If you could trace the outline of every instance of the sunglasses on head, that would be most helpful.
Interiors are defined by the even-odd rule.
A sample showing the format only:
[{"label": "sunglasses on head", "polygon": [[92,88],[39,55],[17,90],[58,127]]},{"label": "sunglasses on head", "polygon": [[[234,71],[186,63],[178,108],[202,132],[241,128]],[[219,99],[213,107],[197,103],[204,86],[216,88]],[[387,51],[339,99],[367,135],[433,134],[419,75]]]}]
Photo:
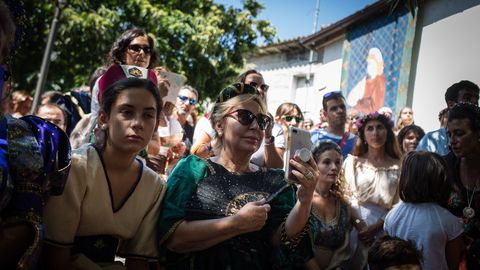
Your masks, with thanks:
[{"label": "sunglasses on head", "polygon": [[[235,119],[241,124],[245,126],[250,126],[253,122],[256,119],[257,123],[261,130],[264,130],[271,125],[272,121],[270,117],[267,115],[260,113],[256,115],[249,111],[244,109],[239,109],[234,111],[227,114],[226,116],[229,116]],[[236,114],[236,117],[233,117],[233,114]]]},{"label": "sunglasses on head", "polygon": [[340,91],[333,91],[329,92],[323,95],[324,100],[325,99],[328,99],[334,97],[343,97],[342,92]]},{"label": "sunglasses on head", "polygon": [[255,82],[250,82],[249,85],[255,88],[260,88],[263,92],[267,92],[269,88],[269,86],[265,84],[262,84],[260,85]]},{"label": "sunglasses on head", "polygon": [[182,102],[186,102],[188,99],[189,104],[193,106],[194,105],[196,104],[196,100],[192,98],[186,97],[188,96],[179,95],[178,97]]},{"label": "sunglasses on head", "polygon": [[139,54],[142,49],[145,54],[151,54],[152,50],[150,46],[146,46],[137,44],[131,44],[133,45],[129,45],[128,48],[130,50]]},{"label": "sunglasses on head", "polygon": [[281,117],[281,118],[288,122],[291,122],[294,118],[297,123],[298,123],[304,120],[302,119],[304,118],[297,116],[284,115],[282,116]]}]

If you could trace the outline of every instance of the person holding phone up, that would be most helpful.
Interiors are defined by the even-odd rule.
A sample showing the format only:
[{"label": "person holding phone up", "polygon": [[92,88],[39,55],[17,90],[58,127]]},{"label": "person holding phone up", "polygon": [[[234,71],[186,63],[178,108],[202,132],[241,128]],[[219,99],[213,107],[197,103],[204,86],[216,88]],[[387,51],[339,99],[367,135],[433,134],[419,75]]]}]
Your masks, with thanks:
[{"label": "person holding phone up", "polygon": [[250,162],[251,156],[260,146],[264,135],[264,130],[270,125],[272,120],[266,113],[266,105],[253,86],[237,83],[222,89],[209,118],[215,130],[217,140],[214,146],[215,156],[205,160],[193,155],[181,160],[171,174],[167,182],[167,190],[159,222],[160,247],[163,255],[162,261],[168,269],[183,269],[187,267],[195,269],[268,269],[274,267],[283,269],[295,266],[301,266],[313,257],[308,222],[316,180],[319,174],[315,161],[304,162],[299,159],[289,160],[299,185],[296,194],[292,186],[286,187],[282,170],[260,168]]}]

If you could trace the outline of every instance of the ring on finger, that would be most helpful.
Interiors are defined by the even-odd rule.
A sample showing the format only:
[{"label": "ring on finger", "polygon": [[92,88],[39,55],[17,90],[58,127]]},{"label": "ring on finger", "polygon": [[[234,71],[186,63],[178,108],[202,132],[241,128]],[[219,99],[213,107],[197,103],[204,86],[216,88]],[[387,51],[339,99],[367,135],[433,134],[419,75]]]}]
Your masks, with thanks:
[{"label": "ring on finger", "polygon": [[307,174],[305,174],[305,177],[310,180],[312,180],[314,176],[314,174],[310,171],[309,170]]}]

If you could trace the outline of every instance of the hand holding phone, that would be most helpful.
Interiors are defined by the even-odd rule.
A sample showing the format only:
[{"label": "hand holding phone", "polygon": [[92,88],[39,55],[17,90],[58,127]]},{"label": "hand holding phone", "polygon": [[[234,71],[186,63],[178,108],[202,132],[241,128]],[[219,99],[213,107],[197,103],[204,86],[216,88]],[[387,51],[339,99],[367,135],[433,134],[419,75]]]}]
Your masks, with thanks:
[{"label": "hand holding phone", "polygon": [[288,134],[287,144],[287,148],[285,154],[284,164],[285,172],[285,178],[288,183],[297,183],[298,181],[296,177],[292,173],[292,169],[290,165],[290,159],[294,158],[295,156],[299,156],[300,159],[305,162],[308,162],[311,157],[311,152],[312,144],[311,139],[310,132],[299,128],[293,127],[289,127]]}]

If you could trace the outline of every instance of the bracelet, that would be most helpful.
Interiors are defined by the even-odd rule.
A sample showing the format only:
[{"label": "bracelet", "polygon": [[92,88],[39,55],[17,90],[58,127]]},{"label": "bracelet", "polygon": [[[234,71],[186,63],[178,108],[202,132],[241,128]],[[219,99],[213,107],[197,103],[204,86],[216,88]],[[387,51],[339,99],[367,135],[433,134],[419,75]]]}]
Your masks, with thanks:
[{"label": "bracelet", "polygon": [[274,144],[275,138],[274,136],[270,136],[269,138],[264,138],[264,145],[266,146]]},{"label": "bracelet", "polygon": [[281,234],[280,239],[282,244],[288,248],[290,250],[294,250],[298,245],[305,235],[309,232],[310,228],[310,224],[307,220],[307,223],[302,230],[302,231],[292,238],[288,238],[285,225],[287,221],[283,221],[281,225]]}]

